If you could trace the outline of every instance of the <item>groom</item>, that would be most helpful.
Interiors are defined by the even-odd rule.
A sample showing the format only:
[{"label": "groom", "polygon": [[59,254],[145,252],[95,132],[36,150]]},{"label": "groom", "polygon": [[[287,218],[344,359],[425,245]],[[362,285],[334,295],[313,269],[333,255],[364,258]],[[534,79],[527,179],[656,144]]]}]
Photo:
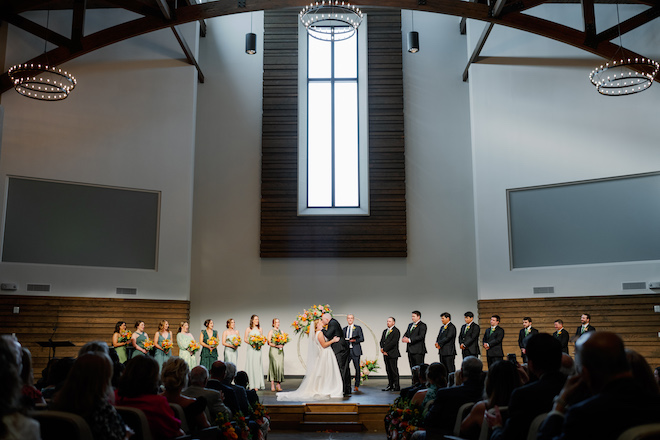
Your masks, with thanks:
[{"label": "groom", "polygon": [[336,336],[340,337],[339,341],[332,344],[332,348],[335,354],[343,382],[343,390],[344,396],[349,396],[351,393],[351,380],[349,366],[350,357],[349,352],[349,347],[342,331],[341,326],[338,321],[333,318],[328,312],[322,316],[322,323],[328,328],[323,330],[323,333],[327,340],[330,340]]}]

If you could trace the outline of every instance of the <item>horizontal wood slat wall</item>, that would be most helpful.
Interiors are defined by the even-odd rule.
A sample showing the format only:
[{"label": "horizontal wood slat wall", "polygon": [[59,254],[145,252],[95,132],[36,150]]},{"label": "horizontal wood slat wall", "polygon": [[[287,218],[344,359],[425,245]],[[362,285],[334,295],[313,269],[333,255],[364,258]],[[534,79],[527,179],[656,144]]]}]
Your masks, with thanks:
[{"label": "horizontal wood slat wall", "polygon": [[[75,357],[81,346],[92,340],[101,340],[111,344],[116,321],[126,321],[128,329],[133,331],[135,321],[139,319],[145,321],[146,331],[152,340],[162,318],[169,321],[174,340],[173,354],[177,355],[176,334],[180,322],[189,319],[190,301],[144,300],[132,299],[62,297],[28,296],[9,296],[1,295],[0,300],[0,334],[15,334],[19,341],[32,352],[35,379],[41,378],[41,372],[47,363],[49,350],[38,345],[38,341],[48,341],[53,333],[53,328],[58,327],[52,338],[53,341],[71,341],[76,347],[58,347],[56,353],[57,357]],[[199,331],[203,325],[195,323],[191,327],[191,332]],[[19,314],[13,313],[14,307],[19,307]]]},{"label": "horizontal wood slat wall", "polygon": [[[586,297],[535,298],[490,300],[482,300],[478,301],[479,324],[484,331],[489,325],[490,316],[497,313],[501,318],[500,326],[505,330],[504,353],[515,353],[520,356],[517,340],[519,331],[522,327],[522,318],[528,316],[532,318],[532,325],[541,332],[554,333],[553,323],[557,319],[561,319],[572,338],[580,324],[581,313],[590,313],[591,322],[597,331],[606,330],[619,334],[623,339],[627,348],[633,349],[643,355],[653,368],[660,366],[660,339],[657,334],[660,330],[660,313],[654,313],[654,305],[660,305],[660,294],[646,294],[641,295],[592,296]],[[569,342],[569,353],[574,356],[574,343]],[[483,348],[482,355],[486,355]]]},{"label": "horizontal wood slat wall", "polygon": [[402,55],[400,11],[384,11],[368,10],[369,86],[369,121],[370,216],[350,216],[298,217],[297,209],[298,92],[298,41],[298,14],[290,11],[266,11],[264,18],[264,64],[262,144],[261,258],[358,257],[407,257],[405,185]]}]

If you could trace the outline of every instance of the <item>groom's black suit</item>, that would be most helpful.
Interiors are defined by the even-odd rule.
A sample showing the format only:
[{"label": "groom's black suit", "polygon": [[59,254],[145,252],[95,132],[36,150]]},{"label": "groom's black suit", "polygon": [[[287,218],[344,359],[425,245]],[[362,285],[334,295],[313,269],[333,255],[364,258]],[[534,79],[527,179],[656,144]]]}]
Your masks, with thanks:
[{"label": "groom's black suit", "polygon": [[343,382],[343,391],[345,396],[351,394],[351,379],[349,365],[350,358],[349,351],[349,346],[343,334],[341,326],[337,320],[333,318],[328,324],[327,328],[322,331],[328,341],[337,336],[341,339],[337,342],[331,345],[336,357]]}]

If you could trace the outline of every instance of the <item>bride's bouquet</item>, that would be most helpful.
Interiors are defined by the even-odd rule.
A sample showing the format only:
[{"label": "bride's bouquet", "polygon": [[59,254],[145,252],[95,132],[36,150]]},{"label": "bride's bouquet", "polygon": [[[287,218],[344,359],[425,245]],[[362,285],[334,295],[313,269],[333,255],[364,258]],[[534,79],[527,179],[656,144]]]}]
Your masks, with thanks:
[{"label": "bride's bouquet", "polygon": [[254,335],[250,335],[249,340],[249,345],[251,345],[253,349],[257,350],[261,350],[261,348],[266,342],[266,337],[262,335],[256,334]]},{"label": "bride's bouquet", "polygon": [[366,360],[360,363],[360,373],[361,371],[360,384],[361,384],[367,380],[369,375],[372,371],[376,371],[380,368],[377,360],[372,361],[370,360]]},{"label": "bride's bouquet", "polygon": [[306,333],[304,334],[309,334],[311,325],[313,321],[321,319],[322,315],[326,313],[333,313],[330,307],[328,304],[324,305],[314,305],[308,309],[304,310],[302,314],[299,314],[292,324],[295,334]]}]

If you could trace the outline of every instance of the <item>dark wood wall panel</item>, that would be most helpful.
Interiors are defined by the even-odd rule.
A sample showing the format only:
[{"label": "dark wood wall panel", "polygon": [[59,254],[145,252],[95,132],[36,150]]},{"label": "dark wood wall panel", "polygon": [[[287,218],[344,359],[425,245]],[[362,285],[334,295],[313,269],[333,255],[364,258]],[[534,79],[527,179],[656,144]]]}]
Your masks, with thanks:
[{"label": "dark wood wall panel", "polygon": [[[177,355],[176,335],[180,321],[189,320],[190,301],[182,301],[95,298],[1,295],[0,300],[0,334],[15,334],[19,341],[32,352],[35,378],[40,378],[42,369],[47,365],[49,350],[38,345],[38,341],[48,341],[53,333],[53,328],[57,327],[52,341],[70,341],[77,346],[56,348],[57,357],[75,357],[80,347],[89,341],[98,340],[111,343],[116,321],[126,321],[128,329],[133,331],[135,320],[145,320],[145,329],[152,340],[162,318],[169,321],[174,340],[173,354]],[[202,327],[201,323],[191,323],[191,332],[195,335]],[[19,313],[14,313],[14,307],[19,307]]]},{"label": "dark wood wall panel", "polygon": [[[501,316],[501,327],[505,330],[504,353],[515,353],[520,357],[520,351],[517,344],[518,333],[522,326],[522,318],[528,316],[532,318],[532,325],[541,332],[554,333],[553,323],[557,319],[562,319],[565,327],[573,337],[580,322],[581,313],[590,313],[592,325],[599,331],[606,330],[619,334],[624,340],[626,347],[637,351],[644,356],[653,368],[660,366],[660,339],[657,334],[660,330],[660,313],[654,313],[654,305],[660,305],[660,294],[646,294],[641,295],[592,296],[586,297],[535,298],[518,299],[480,300],[478,305],[479,317],[479,324],[484,331],[489,325],[490,316],[496,314]],[[574,343],[569,342],[569,353],[574,356]],[[482,355],[486,354],[482,347]]]},{"label": "dark wood wall panel", "polygon": [[368,10],[369,90],[369,130],[370,216],[334,216],[314,217],[297,215],[298,125],[297,117],[298,85],[298,14],[290,11],[266,11],[264,21],[264,72],[263,95],[261,224],[261,258],[359,257],[407,257],[403,107],[402,54],[400,12]]}]

